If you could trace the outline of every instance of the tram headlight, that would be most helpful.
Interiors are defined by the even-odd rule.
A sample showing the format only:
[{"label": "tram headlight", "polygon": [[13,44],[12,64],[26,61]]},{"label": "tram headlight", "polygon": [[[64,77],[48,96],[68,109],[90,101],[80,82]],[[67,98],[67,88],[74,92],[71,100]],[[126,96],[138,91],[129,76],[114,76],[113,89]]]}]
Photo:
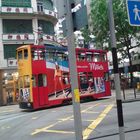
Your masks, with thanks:
[{"label": "tram headlight", "polygon": [[27,106],[30,107],[31,107],[31,103],[27,103]]}]

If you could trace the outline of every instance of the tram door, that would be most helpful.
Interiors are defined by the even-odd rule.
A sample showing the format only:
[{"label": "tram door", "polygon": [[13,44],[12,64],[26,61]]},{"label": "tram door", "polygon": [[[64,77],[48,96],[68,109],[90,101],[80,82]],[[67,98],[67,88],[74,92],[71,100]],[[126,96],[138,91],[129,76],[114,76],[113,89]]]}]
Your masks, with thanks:
[{"label": "tram door", "polygon": [[42,105],[40,106],[47,104],[48,104],[48,100],[47,87],[47,79],[46,74],[38,74],[38,91],[39,105]]}]

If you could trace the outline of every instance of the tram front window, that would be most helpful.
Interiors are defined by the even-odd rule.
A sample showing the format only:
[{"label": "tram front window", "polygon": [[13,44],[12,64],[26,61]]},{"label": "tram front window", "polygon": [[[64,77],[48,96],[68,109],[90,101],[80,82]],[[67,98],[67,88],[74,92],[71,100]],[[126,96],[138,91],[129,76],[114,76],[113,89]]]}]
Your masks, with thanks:
[{"label": "tram front window", "polygon": [[19,51],[18,54],[18,60],[23,59],[22,52],[23,51]]},{"label": "tram front window", "polygon": [[28,59],[28,50],[26,48],[24,51],[24,59]]}]

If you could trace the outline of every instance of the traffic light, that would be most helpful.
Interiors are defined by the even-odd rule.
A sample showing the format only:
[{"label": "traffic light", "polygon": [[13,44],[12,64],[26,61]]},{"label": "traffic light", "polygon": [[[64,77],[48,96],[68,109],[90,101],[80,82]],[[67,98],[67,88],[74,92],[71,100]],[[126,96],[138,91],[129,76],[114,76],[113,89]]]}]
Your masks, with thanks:
[{"label": "traffic light", "polygon": [[[87,10],[87,8],[83,0],[71,0],[70,3],[71,9],[75,9],[76,10],[72,10],[72,14],[73,26],[73,31],[79,30],[84,27],[88,26]],[[63,34],[65,37],[67,33],[66,22],[65,20],[62,21]],[[77,7],[77,6],[75,5],[79,4],[81,5]],[[76,9],[75,7],[76,6]]]},{"label": "traffic light", "polygon": [[[61,0],[61,3],[60,0],[54,0],[54,6],[56,7],[58,14],[58,18],[63,18],[65,16],[67,8],[67,5],[66,0]],[[82,2],[84,0],[69,0],[69,4],[72,5],[76,5]]]}]

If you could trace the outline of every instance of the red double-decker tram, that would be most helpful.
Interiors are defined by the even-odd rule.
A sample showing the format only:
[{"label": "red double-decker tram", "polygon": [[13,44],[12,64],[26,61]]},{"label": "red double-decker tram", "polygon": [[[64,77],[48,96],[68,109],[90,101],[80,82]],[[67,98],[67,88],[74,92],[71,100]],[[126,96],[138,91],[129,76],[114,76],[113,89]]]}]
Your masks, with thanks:
[{"label": "red double-decker tram", "polygon": [[[72,99],[69,72],[68,54],[67,49],[61,46],[50,46],[28,45],[18,47],[17,52],[18,67],[19,77],[18,81],[19,89],[19,102],[20,108],[27,109],[36,109],[53,106],[59,105],[71,100]],[[93,98],[98,98],[107,96],[111,95],[109,78],[108,69],[108,63],[106,53],[106,51],[100,50],[85,49],[77,48],[76,51],[76,55],[78,78],[80,97],[82,99],[90,97]]]}]

